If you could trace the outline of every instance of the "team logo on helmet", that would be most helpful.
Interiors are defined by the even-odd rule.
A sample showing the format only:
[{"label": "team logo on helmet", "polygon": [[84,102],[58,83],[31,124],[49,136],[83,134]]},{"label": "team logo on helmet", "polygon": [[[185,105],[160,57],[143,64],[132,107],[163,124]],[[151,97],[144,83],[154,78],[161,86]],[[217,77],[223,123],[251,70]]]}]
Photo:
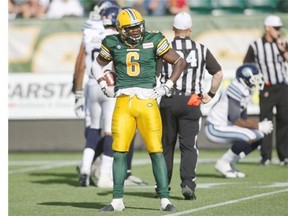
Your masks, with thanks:
[{"label": "team logo on helmet", "polygon": [[256,87],[261,90],[263,89],[264,85],[262,74],[259,71],[257,66],[253,64],[245,64],[241,66],[236,70],[236,79],[245,86],[251,89],[251,88]]},{"label": "team logo on helmet", "polygon": [[111,6],[109,7],[108,7],[102,10],[101,14],[101,18],[103,22],[103,25],[106,26],[114,26],[114,27],[116,26],[116,22],[117,16],[121,10],[122,9],[116,6]]},{"label": "team logo on helmet", "polygon": [[[145,23],[142,17],[142,16],[137,10],[129,8],[129,9],[122,10],[118,15],[117,17],[116,26],[118,31],[121,36],[122,39],[126,44],[131,45],[136,45],[141,43],[143,39],[145,31],[145,27],[144,23]],[[132,30],[137,28],[138,30],[139,28],[139,33],[135,32],[131,33],[130,31],[134,31]]]}]

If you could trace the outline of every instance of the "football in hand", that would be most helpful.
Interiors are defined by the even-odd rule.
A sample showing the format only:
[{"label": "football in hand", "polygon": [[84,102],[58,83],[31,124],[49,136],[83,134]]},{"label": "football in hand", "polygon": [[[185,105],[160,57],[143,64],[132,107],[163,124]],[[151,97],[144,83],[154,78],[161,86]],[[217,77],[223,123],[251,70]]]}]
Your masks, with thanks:
[{"label": "football in hand", "polygon": [[104,71],[104,73],[103,77],[104,77],[106,82],[108,86],[115,86],[115,72],[111,70],[108,70],[108,69]]}]

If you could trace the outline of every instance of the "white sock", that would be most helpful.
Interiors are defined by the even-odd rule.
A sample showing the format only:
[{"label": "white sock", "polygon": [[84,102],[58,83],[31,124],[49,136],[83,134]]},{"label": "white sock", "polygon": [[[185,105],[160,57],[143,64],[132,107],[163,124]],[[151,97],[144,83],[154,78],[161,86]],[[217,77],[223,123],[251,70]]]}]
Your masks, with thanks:
[{"label": "white sock", "polygon": [[111,203],[113,206],[114,204],[117,205],[123,203],[123,198],[113,198],[112,202]]},{"label": "white sock", "polygon": [[243,152],[242,151],[239,155],[241,160],[242,159],[247,156],[246,155],[244,152]]},{"label": "white sock", "polygon": [[168,204],[172,204],[171,203],[168,198],[161,198],[160,200],[161,204],[161,208],[164,209],[165,209]]},{"label": "white sock", "polygon": [[240,156],[237,155],[233,152],[232,151],[230,148],[222,157],[221,159],[230,163],[235,160],[239,158],[240,160]]},{"label": "white sock", "polygon": [[233,169],[234,168],[235,170],[235,164],[239,162],[240,160],[246,156],[244,152],[242,152],[238,155],[233,153],[234,155],[231,162],[230,163]]},{"label": "white sock", "polygon": [[114,198],[111,203],[111,204],[113,207],[115,211],[121,211],[125,209],[124,203],[123,202],[123,198]]},{"label": "white sock", "polygon": [[89,148],[85,148],[83,152],[82,165],[81,170],[81,174],[85,174],[90,175],[92,162],[95,154],[95,151],[93,149]]},{"label": "white sock", "polygon": [[113,161],[113,157],[105,156],[107,155],[102,155],[102,159],[100,169],[100,176],[107,176],[111,177],[112,180],[112,169]]}]

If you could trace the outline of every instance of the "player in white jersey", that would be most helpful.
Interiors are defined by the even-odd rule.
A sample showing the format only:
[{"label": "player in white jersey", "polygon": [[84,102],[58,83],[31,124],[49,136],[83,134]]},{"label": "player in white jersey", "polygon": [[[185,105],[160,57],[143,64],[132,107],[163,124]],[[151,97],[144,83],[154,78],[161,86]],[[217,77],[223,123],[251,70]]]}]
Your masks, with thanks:
[{"label": "player in white jersey", "polygon": [[216,143],[223,144],[223,143],[232,144],[231,148],[218,160],[214,168],[227,178],[241,178],[246,177],[244,173],[238,171],[235,167],[235,165],[239,160],[247,155],[257,148],[260,144],[260,140],[267,134],[271,133],[273,129],[272,121],[265,120],[261,122],[258,122],[247,116],[247,106],[251,98],[252,88],[256,87],[261,90],[264,85],[261,74],[256,66],[252,64],[244,64],[237,69],[236,74],[236,79],[232,81],[228,88],[222,92],[221,96],[218,101],[214,104],[207,117],[205,128],[205,133],[208,139]]},{"label": "player in white jersey", "polygon": [[[97,57],[102,41],[106,35],[115,34],[119,34],[115,29],[116,16],[121,9],[119,7],[111,5],[109,0],[109,7],[100,9],[101,20],[97,11],[92,11],[88,19],[83,26],[83,38],[76,64],[75,69],[73,86],[73,90],[75,93],[75,112],[77,116],[81,116],[85,110],[85,123],[86,129],[85,133],[86,141],[86,145],[83,154],[82,164],[81,164],[79,181],[81,186],[87,186],[90,184],[91,166],[96,157],[100,155],[103,151],[102,159],[99,172],[97,186],[104,188],[109,188],[113,187],[113,182],[111,173],[113,158],[111,128],[112,114],[115,103],[115,99],[106,97],[102,92],[100,86],[92,75],[90,70],[93,60]],[[131,163],[133,151],[133,147],[131,147],[129,165],[128,163],[129,171],[127,174],[126,185],[141,185],[146,183],[136,177],[131,175]],[[83,106],[82,93],[82,86],[85,67],[88,75],[88,81],[85,86],[85,106]],[[112,64],[105,67],[108,69],[112,69]],[[102,138],[100,133],[103,132],[104,136]]]}]

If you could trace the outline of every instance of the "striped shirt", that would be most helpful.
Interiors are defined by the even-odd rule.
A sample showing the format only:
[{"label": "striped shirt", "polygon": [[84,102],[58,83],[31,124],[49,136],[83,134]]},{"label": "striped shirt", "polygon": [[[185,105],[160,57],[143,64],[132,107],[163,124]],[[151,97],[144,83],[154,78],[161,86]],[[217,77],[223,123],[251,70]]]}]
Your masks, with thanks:
[{"label": "striped shirt", "polygon": [[[173,49],[182,57],[187,61],[186,67],[179,78],[176,82],[174,86],[178,91],[189,94],[195,93],[198,94],[203,94],[203,80],[205,76],[205,71],[207,70],[209,74],[213,75],[222,69],[221,67],[210,51],[203,45],[192,40],[188,37],[183,38],[175,37],[171,44]],[[172,73],[172,69],[173,65],[170,64],[163,60],[162,64],[163,64],[161,71],[160,82],[165,83]]]},{"label": "striped shirt", "polygon": [[281,54],[279,50],[276,42],[268,42],[264,37],[258,39],[252,43],[249,47],[246,55],[244,59],[244,63],[256,63],[262,73],[265,84],[269,86],[272,85],[283,83],[285,82],[285,76],[287,76],[287,66],[284,58]]}]

